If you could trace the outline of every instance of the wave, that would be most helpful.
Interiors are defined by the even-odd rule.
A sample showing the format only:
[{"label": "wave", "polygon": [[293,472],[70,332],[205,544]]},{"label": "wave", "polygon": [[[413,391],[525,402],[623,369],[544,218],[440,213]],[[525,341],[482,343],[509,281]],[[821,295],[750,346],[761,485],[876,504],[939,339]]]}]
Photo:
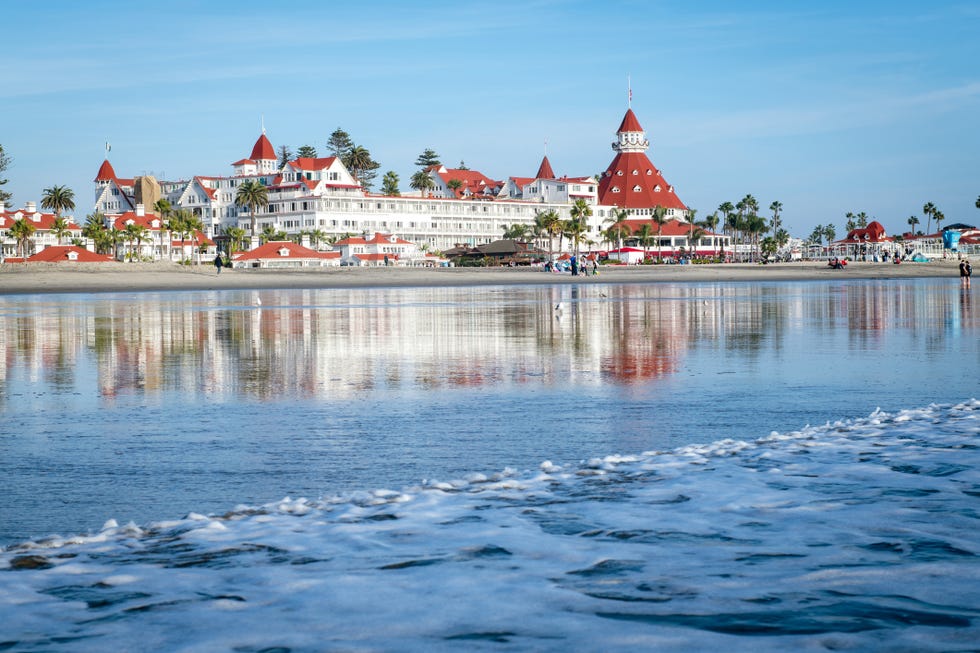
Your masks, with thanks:
[{"label": "wave", "polygon": [[0,650],[93,650],[145,648],[160,650],[310,651],[339,647],[361,650],[555,649],[716,648],[775,650],[808,646],[853,650],[902,646],[924,651],[969,648],[980,638],[980,544],[977,540],[980,490],[980,400],[885,413],[746,440],[726,440],[634,455],[612,455],[565,466],[546,461],[534,472],[503,471],[446,481],[431,480],[399,491],[378,490],[317,499],[289,498],[263,506],[239,506],[223,515],[198,515],[145,525],[108,523],[98,534],[27,541],[0,552]]}]

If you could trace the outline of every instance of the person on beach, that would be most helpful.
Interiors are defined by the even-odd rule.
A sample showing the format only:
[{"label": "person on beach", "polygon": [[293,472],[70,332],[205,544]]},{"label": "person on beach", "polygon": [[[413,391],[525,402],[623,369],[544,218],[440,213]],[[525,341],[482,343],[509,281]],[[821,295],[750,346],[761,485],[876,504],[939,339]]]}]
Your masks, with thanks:
[{"label": "person on beach", "polygon": [[961,280],[961,285],[966,288],[970,288],[970,282],[972,275],[972,266],[968,259],[962,259],[959,265],[959,268]]},{"label": "person on beach", "polygon": [[216,268],[218,276],[220,274],[221,270],[224,265],[224,262],[221,256],[220,251],[214,259],[213,263]]}]

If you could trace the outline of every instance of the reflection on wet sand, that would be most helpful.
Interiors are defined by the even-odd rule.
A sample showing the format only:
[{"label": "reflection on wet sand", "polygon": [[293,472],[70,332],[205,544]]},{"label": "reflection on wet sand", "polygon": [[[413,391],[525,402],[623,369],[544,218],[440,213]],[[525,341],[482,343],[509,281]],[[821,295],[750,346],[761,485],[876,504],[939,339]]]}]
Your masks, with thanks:
[{"label": "reflection on wet sand", "polygon": [[[751,354],[764,345],[779,350],[788,331],[839,327],[844,322],[850,337],[872,346],[886,346],[889,325],[936,325],[915,335],[924,351],[940,345],[945,334],[975,324],[968,293],[949,293],[941,280],[910,282],[869,282],[815,286],[803,284],[682,284],[531,287],[244,291],[0,298],[0,389],[5,400],[13,391],[7,378],[19,367],[27,379],[40,379],[67,390],[77,384],[76,369],[95,365],[99,395],[106,401],[120,395],[153,396],[165,392],[262,399],[356,396],[359,392],[553,382],[626,384],[673,375],[693,348]],[[936,284],[936,293],[922,293],[921,284]]]}]

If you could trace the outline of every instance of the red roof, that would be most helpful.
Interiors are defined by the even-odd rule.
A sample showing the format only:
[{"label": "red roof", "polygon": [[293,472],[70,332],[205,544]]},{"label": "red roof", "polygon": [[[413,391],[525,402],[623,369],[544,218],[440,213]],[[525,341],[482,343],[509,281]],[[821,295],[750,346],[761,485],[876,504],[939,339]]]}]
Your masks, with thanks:
[{"label": "red roof", "polygon": [[890,242],[892,239],[886,236],[885,228],[877,221],[873,221],[864,228],[857,228],[850,231],[845,238],[836,242],[843,243],[860,243],[883,242]]},{"label": "red roof", "polygon": [[253,165],[256,163],[254,160],[246,158],[247,159],[241,159],[231,164],[233,166],[249,165]]},{"label": "red roof", "polygon": [[[16,215],[20,213],[22,217],[35,226],[35,229],[39,231],[48,231],[52,229],[56,218],[55,214],[51,213],[46,213],[28,212],[22,208],[15,211],[8,211],[0,212],[0,228],[9,228],[10,224],[17,219]],[[76,224],[66,216],[61,216],[66,222],[66,228],[70,231],[81,231],[81,227]],[[36,214],[38,217],[37,221],[33,220]]]},{"label": "red roof", "polygon": [[250,158],[254,160],[275,160],[277,159],[274,148],[269,140],[263,132],[253,147]]},{"label": "red roof", "polygon": [[627,110],[627,111],[616,133],[623,132],[641,132],[643,130],[631,108]]},{"label": "red roof", "polygon": [[101,165],[94,181],[106,181],[115,179],[116,175],[112,166],[108,159],[105,159]]},{"label": "red roof", "polygon": [[[340,252],[319,252],[289,241],[270,241],[253,250],[239,254],[234,259],[239,260],[280,259],[288,260],[293,259],[335,259],[341,256]],[[283,249],[286,253],[285,257],[280,253]]]},{"label": "red roof", "polygon": [[537,179],[555,179],[555,175],[553,171],[547,156],[544,156],[535,177]]},{"label": "red roof", "polygon": [[174,247],[194,246],[201,245],[209,246],[214,245],[214,241],[210,239],[199,230],[194,232],[193,238],[187,241],[179,240],[171,240],[171,246]]},{"label": "red roof", "polygon": [[[151,212],[139,217],[134,211],[127,211],[113,220],[113,227],[117,230],[123,231],[129,222],[145,227],[150,230],[160,230],[162,226],[162,222],[158,216]],[[155,220],[159,221],[158,225],[154,227],[151,223]]]},{"label": "red roof", "polygon": [[316,171],[328,168],[336,161],[336,157],[309,158],[301,157],[289,162],[292,167],[303,170]]},{"label": "red roof", "polygon": [[653,208],[657,206],[682,210],[688,209],[675,193],[673,187],[669,185],[644,152],[620,152],[615,157],[599,182],[598,195],[599,204],[624,208]]},{"label": "red roof", "polygon": [[26,262],[72,262],[69,253],[74,252],[76,256],[75,262],[113,262],[112,258],[108,256],[94,253],[84,248],[75,246],[49,246],[37,253],[27,259]]},{"label": "red roof", "polygon": [[441,167],[436,170],[437,174],[447,186],[452,179],[458,179],[463,184],[455,194],[457,198],[463,196],[468,189],[471,194],[482,193],[488,189],[500,185],[500,182],[491,179],[478,171],[465,169],[450,169]]},{"label": "red roof", "polygon": [[[660,236],[686,236],[690,234],[691,226],[689,222],[682,222],[678,220],[670,220],[664,224],[660,232]],[[645,224],[651,226],[651,233],[657,234],[658,225],[649,218],[630,218],[622,221],[634,234]],[[715,234],[702,229],[706,236]]]}]

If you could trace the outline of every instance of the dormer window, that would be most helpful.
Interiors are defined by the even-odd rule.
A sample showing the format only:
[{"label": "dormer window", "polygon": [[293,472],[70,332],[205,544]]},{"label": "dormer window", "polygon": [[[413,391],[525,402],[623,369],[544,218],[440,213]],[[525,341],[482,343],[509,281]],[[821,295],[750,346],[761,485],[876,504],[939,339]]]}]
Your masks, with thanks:
[{"label": "dormer window", "polygon": [[620,191],[619,187],[617,186],[613,186],[611,190],[614,193],[619,193]]},{"label": "dormer window", "polygon": [[637,172],[639,171],[635,169],[632,171],[632,175],[635,175],[633,176],[640,174]]},{"label": "dormer window", "polygon": [[634,193],[635,192],[639,192],[641,191],[641,187],[639,185],[635,185],[633,188]]},{"label": "dormer window", "polygon": [[620,170],[616,172],[617,176],[623,176],[623,174],[622,170]]},{"label": "dormer window", "polygon": [[67,252],[67,259],[70,261],[77,261],[78,257],[78,253],[75,250],[71,250]]},{"label": "dormer window", "polygon": [[649,176],[653,174],[652,170],[648,169],[646,172],[647,175]]},{"label": "dormer window", "polygon": [[654,187],[654,191],[657,192],[661,192],[662,189],[661,188],[659,185],[657,185]]},{"label": "dormer window", "polygon": [[278,250],[278,255],[281,257],[287,257],[289,254],[289,249],[285,247],[283,247]]}]

